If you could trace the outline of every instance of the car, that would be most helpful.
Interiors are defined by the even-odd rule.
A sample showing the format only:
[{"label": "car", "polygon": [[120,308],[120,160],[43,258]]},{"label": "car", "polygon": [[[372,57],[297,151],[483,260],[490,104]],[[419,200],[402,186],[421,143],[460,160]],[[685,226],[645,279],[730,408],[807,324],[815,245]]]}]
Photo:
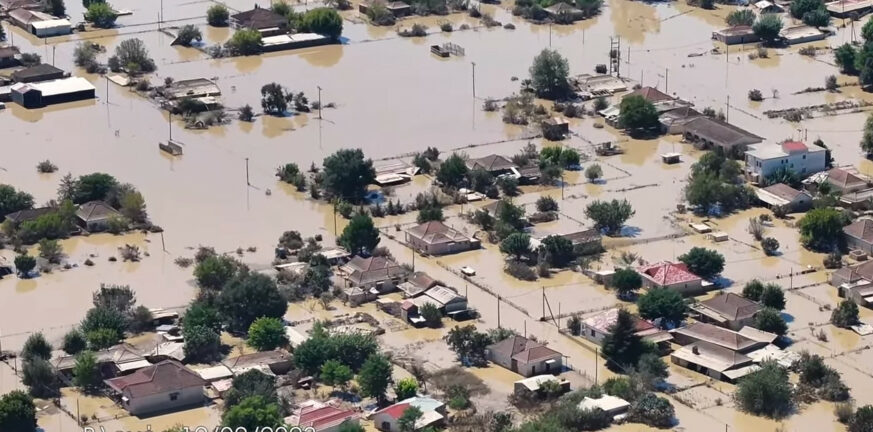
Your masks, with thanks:
[{"label": "car", "polygon": [[468,276],[472,276],[476,275],[476,271],[472,268],[468,266],[463,266],[460,270],[463,275]]}]

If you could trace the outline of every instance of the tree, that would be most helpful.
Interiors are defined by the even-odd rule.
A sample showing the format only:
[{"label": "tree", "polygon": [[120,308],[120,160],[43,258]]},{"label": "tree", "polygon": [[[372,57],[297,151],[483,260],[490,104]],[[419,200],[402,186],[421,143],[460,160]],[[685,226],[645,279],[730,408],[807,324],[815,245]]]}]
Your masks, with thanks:
[{"label": "tree", "polygon": [[52,346],[47,341],[41,332],[37,332],[28,337],[24,344],[20,354],[22,358],[25,362],[40,358],[38,359],[48,360],[51,358]]},{"label": "tree", "polygon": [[236,376],[232,381],[231,387],[224,396],[225,408],[227,410],[242,403],[245,400],[252,397],[259,397],[266,403],[275,403],[279,400],[276,390],[274,377],[266,374],[256,369],[252,369]]},{"label": "tree", "polygon": [[362,149],[341,149],[323,160],[323,172],[324,176],[323,183],[325,189],[330,195],[351,203],[359,203],[366,191],[366,186],[375,180],[375,172],[371,159],[365,159]]},{"label": "tree", "polygon": [[187,47],[191,46],[192,42],[196,40],[198,42],[202,42],[202,35],[200,31],[196,26],[189,24],[184,25],[179,29],[176,40],[182,45]]},{"label": "tree", "polygon": [[85,20],[92,23],[95,27],[102,28],[112,28],[114,25],[117,18],[117,14],[107,2],[93,2],[86,8]]},{"label": "tree", "polygon": [[835,63],[840,67],[841,72],[848,75],[858,75],[858,70],[856,66],[856,58],[857,52],[851,44],[845,43],[834,50]]},{"label": "tree", "polygon": [[[24,362],[22,366],[22,383],[27,386],[31,395],[44,398],[56,397],[58,392],[59,383],[52,366],[47,360],[40,358],[35,358],[31,360]],[[3,413],[0,413],[1,418]]]},{"label": "tree", "polygon": [[406,378],[402,379],[395,384],[394,389],[396,396],[396,400],[400,401],[411,398],[416,396],[418,392],[418,383],[415,378]]},{"label": "tree", "polygon": [[615,270],[612,279],[611,285],[616,291],[619,298],[626,298],[642,286],[642,278],[635,270],[627,268],[620,268]]},{"label": "tree", "polygon": [[833,325],[843,328],[848,328],[859,323],[859,312],[858,307],[852,300],[844,300],[833,310],[830,321]]},{"label": "tree", "polygon": [[231,331],[245,331],[257,318],[264,317],[282,318],[287,310],[287,304],[280,294],[274,280],[266,275],[258,273],[247,273],[238,276],[231,280],[223,289],[217,299],[217,307]]},{"label": "tree", "polygon": [[19,58],[19,62],[20,62],[22,66],[28,67],[35,66],[41,64],[41,58],[38,54],[34,53],[22,53]]},{"label": "tree", "polygon": [[763,362],[760,369],[740,380],[734,396],[735,401],[740,409],[754,415],[765,416],[775,418],[781,418],[788,414],[793,407],[792,390],[792,385],[789,381],[787,370],[772,361]]},{"label": "tree", "polygon": [[639,95],[631,95],[623,98],[620,104],[619,124],[624,128],[634,130],[655,128],[659,126],[658,117],[658,113],[652,102]]},{"label": "tree", "polygon": [[686,310],[686,306],[681,294],[674,290],[667,288],[653,288],[638,298],[637,302],[639,313],[643,318],[652,320],[660,318],[667,322],[677,325],[685,318]]},{"label": "tree", "polygon": [[775,238],[771,237],[767,237],[761,240],[761,246],[763,250],[767,256],[772,256],[776,254],[779,248],[780,244]]},{"label": "tree", "polygon": [[759,311],[755,318],[754,327],[760,330],[776,334],[783,337],[787,332],[787,324],[776,309],[770,308],[764,308],[763,310]]},{"label": "tree", "polygon": [[87,332],[85,335],[91,350],[102,350],[116,345],[122,339],[122,333],[121,333],[114,329],[108,328],[100,328]]},{"label": "tree", "polygon": [[91,351],[83,351],[76,356],[76,362],[72,372],[73,376],[73,383],[87,392],[94,392],[102,383],[102,377],[98,365],[96,356]]},{"label": "tree", "polygon": [[88,310],[85,317],[80,325],[80,329],[86,336],[91,332],[103,329],[109,329],[114,331],[120,337],[126,328],[126,320],[123,314],[117,310],[106,307],[95,307]]},{"label": "tree", "polygon": [[276,318],[266,317],[261,317],[252,322],[248,330],[248,344],[260,351],[268,351],[282,346],[287,345],[288,341],[282,321]]},{"label": "tree", "polygon": [[577,315],[573,315],[568,318],[567,324],[567,328],[573,336],[578,336],[581,334],[581,318]]},{"label": "tree", "polygon": [[342,32],[343,25],[342,18],[337,11],[331,8],[322,7],[313,9],[306,12],[300,21],[300,30],[319,34],[330,37],[331,39],[338,40]]},{"label": "tree", "polygon": [[464,180],[467,176],[469,170],[464,159],[456,153],[452,153],[446,160],[442,162],[436,175],[437,180],[443,185],[452,188],[458,188],[462,185]]},{"label": "tree", "polygon": [[513,177],[503,177],[497,177],[496,182],[503,194],[507,196],[516,196],[520,194],[519,183],[517,179]]},{"label": "tree", "polygon": [[363,426],[358,423],[353,422],[349,421],[345,421],[338,427],[338,432],[366,432]]},{"label": "tree", "polygon": [[814,250],[827,251],[832,250],[842,237],[842,229],[845,224],[846,219],[841,211],[831,208],[817,208],[809,211],[798,223],[801,234],[801,242],[807,247]]},{"label": "tree", "polygon": [[18,191],[12,186],[4,184],[0,184],[0,217],[4,217],[9,214],[18,211],[32,208],[34,204],[33,196],[23,191]]},{"label": "tree", "polygon": [[220,350],[221,345],[219,333],[212,328],[201,325],[186,325],[183,329],[184,344],[183,349],[186,359],[196,362],[208,362],[221,357]]},{"label": "tree", "polygon": [[75,180],[73,186],[73,194],[72,201],[76,204],[83,204],[92,201],[96,201],[105,200],[113,189],[117,188],[118,182],[114,177],[108,174],[102,173],[91,173],[93,174],[84,175]]},{"label": "tree", "polygon": [[338,387],[344,387],[353,378],[353,372],[348,366],[336,360],[332,359],[327,361],[322,365],[320,377],[325,384]]},{"label": "tree", "polygon": [[747,282],[742,291],[742,296],[750,300],[755,301],[759,301],[765,285],[756,279]]},{"label": "tree", "polygon": [[766,284],[761,292],[760,301],[763,306],[782,311],[785,307],[785,300],[784,293],[780,286],[775,284]]},{"label": "tree", "polygon": [[263,428],[275,429],[283,425],[283,419],[278,404],[274,402],[269,402],[260,396],[252,396],[243,400],[238,404],[226,410],[222,417],[222,427],[234,430],[260,430]]},{"label": "tree", "polygon": [[57,17],[64,17],[66,14],[66,10],[65,5],[63,0],[48,0],[44,6],[44,12]]},{"label": "tree", "polygon": [[116,311],[121,314],[126,315],[130,312],[136,302],[135,292],[127,285],[101,284],[100,289],[92,294],[92,303],[95,308],[106,308]]},{"label": "tree", "polygon": [[801,19],[808,13],[820,9],[826,8],[821,0],[792,0],[791,4],[789,9],[791,16],[797,19]]},{"label": "tree", "polygon": [[431,328],[438,328],[442,326],[442,315],[437,306],[431,302],[427,302],[419,309],[419,313],[425,321],[425,325]]},{"label": "tree", "polygon": [[399,432],[413,432],[417,429],[415,425],[423,416],[423,412],[417,406],[409,405],[403,412],[401,416],[398,420],[398,428]]},{"label": "tree", "polygon": [[861,141],[860,145],[863,151],[868,155],[873,154],[873,113],[865,120],[864,130]]},{"label": "tree", "polygon": [[449,331],[443,338],[451,350],[455,352],[459,360],[465,364],[483,365],[488,362],[485,356],[486,347],[494,342],[498,342],[485,333],[478,332],[474,326],[469,325],[462,327],[456,326]]},{"label": "tree", "polygon": [[755,19],[755,13],[750,9],[739,9],[733,11],[729,13],[726,19],[726,23],[730,26],[753,26]]},{"label": "tree", "polygon": [[39,243],[39,256],[44,259],[53,264],[59,264],[60,260],[63,255],[63,250],[57,240],[47,239],[42,239]]},{"label": "tree", "polygon": [[533,59],[533,63],[529,70],[531,78],[531,86],[534,90],[537,96],[548,99],[559,99],[565,97],[570,91],[570,87],[568,79],[569,71],[569,66],[567,60],[556,51],[545,49]]},{"label": "tree", "polygon": [[22,391],[18,390],[14,390],[4,395],[0,396],[0,430],[7,432],[35,432],[37,427],[36,414],[36,409],[31,397]]},{"label": "tree", "polygon": [[783,25],[781,18],[776,14],[762,14],[752,26],[754,33],[766,43],[771,43],[777,39],[778,39]]},{"label": "tree", "polygon": [[505,254],[514,256],[516,261],[520,260],[524,256],[531,252],[530,245],[530,237],[526,234],[519,232],[515,232],[506,237],[500,244],[500,251]]},{"label": "tree", "polygon": [[379,346],[371,335],[353,334],[329,335],[320,323],[316,323],[309,339],[295,347],[294,358],[296,366],[310,374],[316,373],[321,370],[323,364],[328,360],[335,359],[355,370],[359,370],[369,356],[376,352]]},{"label": "tree", "polygon": [[724,267],[724,257],[716,251],[700,247],[693,247],[690,251],[685,254],[679,256],[678,260],[685,264],[690,272],[704,279],[710,279],[720,274]]},{"label": "tree", "polygon": [[537,199],[536,204],[537,211],[542,212],[551,212],[558,211],[559,207],[557,202],[554,198],[544,195]]},{"label": "tree", "polygon": [[87,342],[83,334],[77,329],[71,330],[64,336],[62,346],[63,351],[69,355],[74,355],[84,350],[87,346]]},{"label": "tree", "polygon": [[182,317],[183,328],[190,327],[202,326],[212,330],[217,333],[221,332],[222,325],[220,315],[216,307],[204,301],[193,301]]},{"label": "tree", "polygon": [[673,407],[667,399],[657,396],[652,393],[646,393],[633,402],[628,411],[627,419],[629,422],[642,423],[651,426],[661,428],[667,428],[673,426],[673,420],[675,413]]},{"label": "tree", "polygon": [[262,34],[255,29],[240,29],[235,32],[231,38],[226,44],[226,48],[234,55],[239,55],[246,56],[259,54],[263,48]]},{"label": "tree", "polygon": [[369,252],[376,248],[380,241],[379,232],[375,227],[371,218],[365,214],[357,214],[351,219],[349,223],[344,229],[341,235],[337,240],[337,243],[353,254],[361,254]]},{"label": "tree", "polygon": [[829,24],[830,20],[830,15],[827,10],[823,7],[810,11],[804,14],[802,20],[806,25],[817,27],[825,27]]},{"label": "tree", "polygon": [[391,380],[392,372],[392,367],[387,358],[379,354],[372,354],[367,359],[362,366],[357,379],[362,395],[370,397],[374,397],[380,400],[384,399],[385,393]]},{"label": "tree", "polygon": [[[869,405],[864,405],[866,406],[859,407],[849,422],[848,428],[848,432],[869,432],[873,431],[873,406]],[[2,425],[2,421],[0,421],[0,425]]]},{"label": "tree", "polygon": [[229,17],[229,11],[224,5],[220,4],[216,4],[208,8],[207,13],[207,22],[210,26],[219,27],[223,27],[227,26]]},{"label": "tree", "polygon": [[234,259],[230,257],[222,255],[217,255],[208,257],[196,265],[193,273],[196,281],[201,288],[217,290],[221,289],[236,275],[239,268],[239,263]]},{"label": "tree", "polygon": [[652,345],[647,345],[648,351],[641,355],[637,362],[636,366],[637,378],[642,379],[648,388],[654,388],[657,383],[669,376],[668,367],[666,363],[655,353]]},{"label": "tree", "polygon": [[156,70],[156,66],[149,53],[144,43],[139,38],[133,38],[122,41],[116,48],[115,53],[121,65],[128,74],[134,74],[139,72],[148,73]]},{"label": "tree", "polygon": [[595,163],[588,166],[585,171],[585,176],[591,183],[603,176],[603,172],[601,166]]},{"label": "tree", "polygon": [[562,268],[570,264],[576,257],[573,244],[570,240],[562,236],[554,235],[549,235],[542,240],[540,248],[540,252],[544,254],[546,261],[551,267]]},{"label": "tree", "polygon": [[260,91],[262,96],[261,105],[265,113],[276,115],[283,115],[287,110],[286,92],[283,87],[277,83],[270,83],[263,86]]},{"label": "tree", "polygon": [[28,255],[17,255],[14,259],[14,263],[17,271],[20,277],[24,278],[28,277],[30,272],[33,271],[36,266],[36,262],[35,258]]},{"label": "tree", "polygon": [[636,335],[636,321],[632,314],[624,309],[619,309],[616,321],[609,329],[608,334],[604,337],[601,345],[603,357],[607,359],[609,366],[615,368],[626,368],[635,365],[641,356],[645,351],[645,347],[641,338]]},{"label": "tree", "polygon": [[625,199],[619,200],[614,199],[611,201],[604,201],[596,200],[588,204],[585,212],[587,217],[595,222],[595,227],[601,230],[605,230],[607,234],[613,235],[618,234],[621,228],[627,220],[636,213],[632,208],[630,203]]},{"label": "tree", "polygon": [[431,221],[442,221],[444,218],[442,208],[438,206],[430,205],[420,209],[417,218],[417,223],[423,223]]},{"label": "tree", "polygon": [[245,104],[239,111],[238,118],[240,121],[251,122],[254,120],[254,113],[252,108],[249,104]]}]

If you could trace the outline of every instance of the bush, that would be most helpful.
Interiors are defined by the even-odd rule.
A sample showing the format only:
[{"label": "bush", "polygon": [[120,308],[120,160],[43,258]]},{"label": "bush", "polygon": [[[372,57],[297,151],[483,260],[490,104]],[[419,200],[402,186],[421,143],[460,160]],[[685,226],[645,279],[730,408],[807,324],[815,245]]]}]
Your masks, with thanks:
[{"label": "bush", "polygon": [[787,333],[787,325],[786,323],[777,310],[770,308],[763,308],[755,317],[754,327],[760,330],[776,334],[781,336]]},{"label": "bush", "polygon": [[122,41],[115,49],[115,53],[121,66],[128,74],[147,73],[152,72],[156,70],[156,66],[154,62],[150,57],[147,49],[142,40],[135,38]]},{"label": "bush", "polygon": [[830,321],[835,326],[843,328],[848,328],[859,323],[859,312],[858,307],[852,300],[842,300],[837,308],[833,310]]},{"label": "bush", "polygon": [[398,32],[399,35],[403,37],[422,37],[427,35],[427,26],[420,24],[416,23],[409,29],[404,29]]},{"label": "bush", "polygon": [[748,96],[749,100],[754,101],[761,101],[763,100],[763,96],[760,90],[756,89],[753,89],[748,92]]},{"label": "bush", "polygon": [[588,166],[585,171],[585,176],[588,180],[592,182],[602,177],[603,173],[602,169],[599,164],[594,163]]},{"label": "bush", "polygon": [[254,118],[254,112],[252,108],[249,104],[245,104],[240,110],[238,116],[239,121],[252,122]]},{"label": "bush", "polygon": [[331,359],[326,361],[321,368],[320,378],[325,384],[342,387],[346,385],[353,376],[352,370],[346,365],[336,360]]},{"label": "bush", "polygon": [[299,30],[320,34],[336,40],[342,35],[343,22],[342,18],[337,11],[331,8],[322,7],[309,10],[305,13],[300,21]]},{"label": "bush", "polygon": [[446,32],[451,32],[453,31],[453,27],[451,23],[449,22],[444,22],[440,24],[440,27],[441,31]]},{"label": "bush", "polygon": [[113,27],[117,18],[117,14],[107,2],[95,2],[88,5],[85,15],[85,20],[92,23],[95,27],[102,28],[109,28]]},{"label": "bush", "polygon": [[29,274],[36,266],[36,262],[35,258],[28,255],[17,255],[13,261],[17,271],[22,278],[26,278]]},{"label": "bush", "polygon": [[842,402],[834,404],[834,414],[837,420],[838,421],[843,424],[848,424],[852,417],[854,413],[854,405],[850,402]]},{"label": "bush", "polygon": [[578,336],[581,334],[581,318],[577,315],[572,315],[568,320],[567,324],[567,328],[573,336]]},{"label": "bush", "polygon": [[80,331],[74,329],[64,335],[62,346],[63,351],[69,355],[74,355],[84,350],[87,346],[87,342],[84,336]]},{"label": "bush", "polygon": [[793,406],[793,395],[792,386],[788,378],[788,374],[786,370],[774,362],[764,362],[761,369],[740,380],[734,395],[738,408],[751,414],[777,418],[783,417],[789,413]]},{"label": "bush", "polygon": [[51,358],[52,346],[47,341],[41,332],[37,332],[28,337],[24,344],[20,354],[22,358],[25,362],[40,358],[38,359],[48,360]]},{"label": "bush", "polygon": [[553,212],[558,211],[559,207],[557,201],[551,197],[546,195],[542,195],[536,202],[536,207],[539,212]]},{"label": "bush", "polygon": [[704,279],[710,279],[720,274],[724,267],[724,257],[716,251],[700,247],[693,247],[690,251],[685,254],[679,256],[678,260],[685,264],[690,272]]},{"label": "bush", "polygon": [[228,25],[229,13],[227,8],[223,5],[219,4],[215,4],[207,10],[207,21],[210,26],[220,27],[224,27]]},{"label": "bush", "polygon": [[870,432],[873,428],[873,406],[869,405],[858,408],[858,409],[849,422],[848,428],[848,432]]},{"label": "bush", "polygon": [[586,216],[595,222],[595,227],[599,229],[604,230],[611,235],[618,234],[621,228],[628,219],[636,213],[626,199],[621,200],[621,201],[614,199],[610,202],[597,200],[588,204],[585,211]]},{"label": "bush", "polygon": [[646,393],[633,402],[628,412],[627,420],[631,422],[640,423],[659,428],[666,428],[672,426],[675,413],[673,407],[667,399],[655,395],[651,393]]},{"label": "bush", "polygon": [[528,281],[533,281],[537,279],[536,273],[532,270],[530,266],[518,261],[510,261],[505,265],[504,271],[509,274],[518,279]]},{"label": "bush", "polygon": [[86,338],[88,341],[89,348],[93,350],[102,350],[116,345],[122,339],[122,334],[115,329],[109,328],[100,328],[86,333]]},{"label": "bush", "polygon": [[642,277],[633,269],[620,268],[615,270],[611,283],[611,287],[615,289],[619,298],[627,298],[627,296],[642,287]]},{"label": "bush", "polygon": [[768,237],[761,240],[761,246],[764,252],[768,256],[772,256],[777,254],[779,247],[779,243],[776,239],[771,237]]},{"label": "bush", "polygon": [[191,46],[192,42],[196,40],[198,42],[202,42],[202,35],[200,31],[196,26],[188,24],[181,27],[177,35],[177,40],[181,45],[186,46]]},{"label": "bush", "polygon": [[417,395],[418,389],[418,385],[417,381],[413,378],[406,378],[400,380],[395,384],[394,389],[398,401],[404,400],[413,397]]},{"label": "bush", "polygon": [[433,303],[427,302],[419,309],[419,313],[425,321],[425,325],[431,328],[438,328],[442,326],[442,315],[437,306]]},{"label": "bush", "polygon": [[236,31],[231,38],[226,44],[226,47],[232,55],[241,55],[243,56],[259,54],[261,52],[263,45],[261,33],[256,30],[250,29],[242,29]]},{"label": "bush", "polygon": [[557,99],[565,97],[570,91],[570,87],[568,79],[569,71],[568,61],[556,51],[545,49],[533,59],[533,63],[529,70],[531,78],[531,86],[538,97],[549,99]]},{"label": "bush", "polygon": [[766,284],[761,292],[760,303],[766,307],[769,307],[778,310],[784,310],[785,306],[785,299],[783,290],[779,285],[773,284]]},{"label": "bush", "polygon": [[261,317],[252,322],[248,330],[248,344],[260,351],[266,351],[275,349],[282,346],[287,345],[288,341],[282,321],[277,318]]}]

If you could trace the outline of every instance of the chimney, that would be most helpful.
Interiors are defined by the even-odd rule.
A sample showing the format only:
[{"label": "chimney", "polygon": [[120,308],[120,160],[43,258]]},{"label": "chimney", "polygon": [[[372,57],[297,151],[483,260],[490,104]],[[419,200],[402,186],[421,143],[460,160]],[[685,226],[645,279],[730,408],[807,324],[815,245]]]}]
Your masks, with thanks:
[{"label": "chimney", "polygon": [[696,355],[699,355],[699,349],[697,345],[694,345],[692,348],[692,353]]}]

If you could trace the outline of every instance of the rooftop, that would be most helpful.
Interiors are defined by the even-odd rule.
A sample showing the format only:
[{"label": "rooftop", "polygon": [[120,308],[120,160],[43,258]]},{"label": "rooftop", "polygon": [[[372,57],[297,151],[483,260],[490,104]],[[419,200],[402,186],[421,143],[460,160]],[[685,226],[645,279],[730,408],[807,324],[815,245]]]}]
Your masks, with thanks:
[{"label": "rooftop", "polygon": [[89,90],[94,91],[95,87],[88,81],[84,78],[80,77],[69,77],[67,78],[41,82],[24,84],[19,83],[12,86],[12,90],[17,91],[25,87],[38,90],[40,91],[43,97],[64,94],[75,93]]},{"label": "rooftop", "polygon": [[[620,308],[613,308],[584,319],[585,325],[589,327],[605,333],[609,333],[611,328],[614,326],[617,321]],[[635,316],[635,328],[638,332],[653,329],[655,326],[651,323]]]},{"label": "rooftop", "polygon": [[106,384],[116,391],[125,393],[131,398],[146,397],[184,389],[192,387],[203,387],[206,383],[200,376],[176,361],[167,360],[146,368],[141,369],[129,375],[106,380]]},{"label": "rooftop", "polygon": [[241,26],[256,29],[265,29],[285,26],[288,23],[286,18],[274,12],[270,9],[262,8],[256,6],[254,9],[238,13],[231,16],[231,19]]},{"label": "rooftop", "polygon": [[753,316],[762,308],[759,304],[734,293],[725,293],[707,300],[700,302],[701,306],[710,309],[728,320],[741,320]]},{"label": "rooftop", "polygon": [[28,209],[22,210],[7,214],[5,218],[9,220],[14,223],[20,223],[26,221],[32,220],[36,218],[45,214],[53,212],[55,209],[51,207],[42,207],[40,208]]},{"label": "rooftop", "polygon": [[438,307],[443,307],[448,304],[466,300],[465,298],[452,289],[440,285],[436,285],[425,292],[425,296],[434,300],[437,304]]},{"label": "rooftop", "polygon": [[212,80],[204,78],[195,78],[193,79],[175,81],[169,85],[160,90],[167,98],[174,99],[188,97],[196,97],[220,95],[221,91],[217,84]]},{"label": "rooftop", "polygon": [[419,397],[417,396],[403,400],[376,412],[375,414],[386,414],[393,418],[398,419],[402,416],[404,411],[411,406],[414,406],[418,408],[424,413],[433,412],[438,410],[444,406],[443,402],[427,397]]},{"label": "rooftop", "polygon": [[254,368],[265,368],[275,364],[289,362],[293,359],[289,353],[280,349],[270,351],[266,351],[243,355],[227,359],[221,363],[235,372],[240,370]]},{"label": "rooftop", "polygon": [[56,74],[65,72],[63,70],[48,64],[41,64],[16,71],[12,73],[12,78],[16,81],[23,81],[30,80],[37,77]]},{"label": "rooftop", "polygon": [[763,138],[753,134],[745,130],[728,123],[715,119],[704,116],[700,116],[686,123],[685,130],[708,139],[719,145],[731,147],[739,145],[748,145],[762,142]]},{"label": "rooftop", "polygon": [[430,245],[439,244],[463,242],[469,241],[471,239],[462,233],[452,228],[440,221],[430,221],[418,225],[407,230],[408,234]]},{"label": "rooftop", "polygon": [[732,368],[748,365],[752,363],[752,359],[740,353],[703,341],[697,341],[697,342],[687,345],[673,352],[672,356],[719,372],[723,372]]},{"label": "rooftop", "polygon": [[561,235],[564,239],[570,240],[573,245],[584,244],[602,240],[600,231],[595,228],[592,228],[587,230],[577,232]]},{"label": "rooftop", "polygon": [[796,189],[795,189],[783,183],[778,183],[767,187],[763,188],[763,190],[777,197],[785,200],[789,202],[793,201],[795,199],[799,196],[806,193]]},{"label": "rooftop", "polygon": [[18,48],[14,46],[0,46],[0,58],[11,58],[15,56],[16,55],[20,54],[20,52]]},{"label": "rooftop", "polygon": [[702,279],[689,271],[684,263],[673,263],[665,261],[640,267],[636,269],[642,276],[647,278],[659,285],[664,286],[697,281]]},{"label": "rooftop", "polygon": [[603,394],[600,398],[594,399],[586,396],[578,405],[580,410],[592,410],[598,408],[606,412],[613,412],[625,410],[630,407],[630,403],[623,399],[607,394]]},{"label": "rooftop", "polygon": [[528,391],[537,391],[543,383],[552,381],[559,382],[562,380],[553,375],[538,375],[532,377],[526,378],[515,382],[514,384],[523,385]]},{"label": "rooftop", "polygon": [[735,26],[722,29],[716,32],[727,36],[742,35],[750,35],[755,33],[751,26],[745,26],[741,25],[739,26]]},{"label": "rooftop", "polygon": [[780,144],[772,143],[755,145],[751,146],[745,153],[763,160],[782,158],[789,156],[792,153],[813,153],[826,151],[825,149],[815,145],[802,143],[794,141],[787,141]]},{"label": "rooftop", "polygon": [[106,203],[102,201],[91,201],[80,206],[75,215],[86,222],[106,220],[115,215],[120,214],[116,210]]},{"label": "rooftop", "polygon": [[466,161],[466,163],[469,169],[483,169],[490,172],[497,171],[507,170],[518,167],[510,159],[500,155],[492,154],[490,155],[476,159],[470,159]]},{"label": "rooftop", "polygon": [[646,86],[631,92],[623,97],[634,96],[641,96],[650,102],[672,101],[674,98],[667,94],[662,92],[654,87]]},{"label": "rooftop", "polygon": [[733,351],[742,351],[755,346],[758,342],[745,336],[733,331],[707,323],[695,322],[683,327],[673,330],[674,333],[683,335],[696,340],[700,340],[714,344]]},{"label": "rooftop", "polygon": [[362,284],[387,280],[406,274],[407,270],[388,257],[373,257],[365,258],[358,256],[354,256],[346,265],[342,266],[342,270],[346,273],[346,277],[351,281],[358,284]]},{"label": "rooftop", "polygon": [[873,219],[867,218],[862,218],[843,228],[844,233],[849,236],[869,243],[873,243]]},{"label": "rooftop", "polygon": [[513,358],[511,359],[516,360],[521,364],[526,364],[556,356],[560,356],[562,354],[539,343],[518,335],[515,335],[489,346],[488,349],[492,351],[502,353],[503,356]]},{"label": "rooftop", "polygon": [[859,186],[866,186],[867,182],[862,178],[846,169],[842,168],[833,168],[826,172],[828,182],[843,189],[847,189]]},{"label": "rooftop", "polygon": [[848,280],[849,282],[853,282],[859,279],[864,279],[873,281],[873,260],[869,260],[853,266],[845,266],[835,271],[833,275]]},{"label": "rooftop", "polygon": [[299,404],[297,408],[291,416],[287,418],[287,422],[291,427],[313,428],[318,431],[330,428],[351,420],[356,420],[360,417],[360,413],[351,409],[341,409],[330,404],[312,400],[308,400]]}]

